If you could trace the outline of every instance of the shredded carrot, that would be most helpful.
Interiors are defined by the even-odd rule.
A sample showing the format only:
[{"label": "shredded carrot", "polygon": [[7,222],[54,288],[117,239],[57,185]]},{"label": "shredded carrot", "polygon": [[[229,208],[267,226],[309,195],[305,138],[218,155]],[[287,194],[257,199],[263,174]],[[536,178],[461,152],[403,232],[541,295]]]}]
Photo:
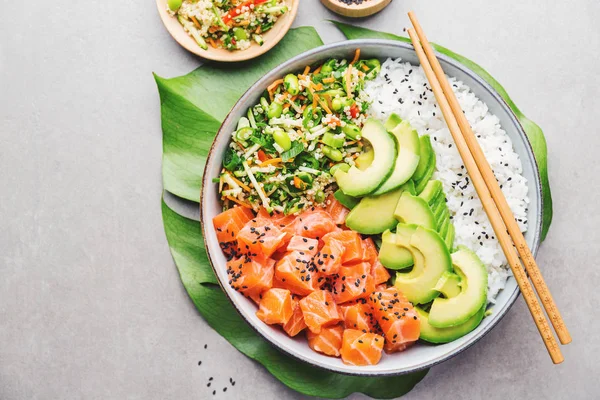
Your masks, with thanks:
[{"label": "shredded carrot", "polygon": [[231,196],[226,196],[227,199],[233,202],[238,204],[243,207],[250,208],[252,208],[253,207],[249,204],[239,200]]},{"label": "shredded carrot", "polygon": [[289,100],[293,102],[294,101],[299,97],[299,95],[295,95],[293,96],[289,99]]},{"label": "shredded carrot", "polygon": [[209,42],[213,48],[217,48],[217,45],[213,38],[210,38],[209,36],[208,40]]},{"label": "shredded carrot", "polygon": [[369,67],[368,66],[363,64],[361,67],[364,71],[368,71],[369,69]]},{"label": "shredded carrot", "polygon": [[304,75],[306,76],[310,71],[310,66],[306,66],[303,72],[303,76]]},{"label": "shredded carrot", "polygon": [[317,84],[311,83],[312,88],[315,90],[319,91],[323,89],[323,85],[321,83]]},{"label": "shredded carrot", "polygon": [[318,74],[321,70],[322,66],[320,66],[312,73],[314,74]]},{"label": "shredded carrot", "polygon": [[258,26],[255,32],[256,34],[260,34],[261,32],[261,25],[258,25]]},{"label": "shredded carrot", "polygon": [[201,26],[195,17],[193,15],[189,17],[192,19],[192,20],[195,26],[199,29],[201,29]]},{"label": "shredded carrot", "polygon": [[282,110],[285,111],[286,111],[290,108],[290,104],[288,103],[287,103],[283,106]]},{"label": "shredded carrot", "polygon": [[251,191],[250,187],[242,182],[234,176],[230,174],[230,176],[234,182],[235,182],[241,187],[245,190],[249,192]]},{"label": "shredded carrot", "polygon": [[267,160],[258,165],[260,166],[259,167],[267,166],[272,164],[276,164],[282,162],[282,159],[280,158],[273,158],[268,160]]},{"label": "shredded carrot", "polygon": [[356,140],[352,140],[354,141],[350,141],[346,143],[347,146],[352,145],[358,143],[358,141]]},{"label": "shredded carrot", "polygon": [[318,95],[315,93],[313,93],[313,100],[312,109],[313,115],[316,114],[317,109],[316,108],[318,100]]},{"label": "shredded carrot", "polygon": [[[329,108],[326,102],[322,101],[319,97],[318,100],[319,104],[323,107],[328,114],[333,114],[331,110]],[[315,96],[317,96],[316,93]]]},{"label": "shredded carrot", "polygon": [[279,79],[275,81],[266,89],[270,92],[272,92],[281,84],[283,84],[283,79]]},{"label": "shredded carrot", "polygon": [[329,77],[324,79],[321,81],[324,83],[331,83],[335,82],[335,78],[333,77]]},{"label": "shredded carrot", "polygon": [[306,100],[306,97],[302,95],[298,95],[297,99],[300,100]]},{"label": "shredded carrot", "polygon": [[307,106],[305,103],[303,106],[302,104],[301,110],[304,111]]},{"label": "shredded carrot", "polygon": [[359,60],[360,56],[360,48],[357,48],[355,52],[355,54],[354,58],[350,64],[354,64]]},{"label": "shredded carrot", "polygon": [[346,91],[348,98],[352,98],[353,96],[351,91],[351,87],[350,82],[351,84],[351,79],[352,65],[349,65],[346,71],[345,82]]}]

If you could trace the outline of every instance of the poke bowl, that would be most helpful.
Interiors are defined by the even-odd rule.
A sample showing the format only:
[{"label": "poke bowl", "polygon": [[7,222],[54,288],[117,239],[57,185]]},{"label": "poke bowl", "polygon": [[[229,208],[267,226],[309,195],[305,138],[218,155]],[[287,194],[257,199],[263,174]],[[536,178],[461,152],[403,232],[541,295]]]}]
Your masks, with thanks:
[{"label": "poke bowl", "polygon": [[[208,257],[222,288],[238,312],[252,328],[278,349],[311,365],[344,374],[378,376],[405,374],[436,365],[466,350],[490,331],[508,311],[520,293],[462,164],[411,45],[396,41],[363,39],[325,45],[290,59],[262,77],[238,100],[218,131],[206,161],[200,207],[202,228]],[[498,179],[534,255],[540,243],[542,202],[539,172],[530,144],[520,123],[499,94],[471,70],[442,54],[437,55]],[[244,273],[256,267],[269,282],[256,291]],[[351,237],[359,243],[363,255],[352,256],[344,238]],[[326,316],[317,313],[315,304],[327,308]],[[315,233],[329,219],[336,224]],[[398,261],[408,255],[408,263]]]}]

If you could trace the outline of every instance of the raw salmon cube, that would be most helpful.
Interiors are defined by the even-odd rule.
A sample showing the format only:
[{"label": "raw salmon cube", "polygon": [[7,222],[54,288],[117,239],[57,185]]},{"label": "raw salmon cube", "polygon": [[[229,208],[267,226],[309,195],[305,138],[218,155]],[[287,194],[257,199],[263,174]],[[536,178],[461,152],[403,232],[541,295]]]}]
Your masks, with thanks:
[{"label": "raw salmon cube", "polygon": [[374,365],[378,363],[381,359],[384,342],[383,338],[379,335],[372,333],[365,333],[359,330],[349,329],[345,329],[343,335],[343,339],[341,353],[342,361],[347,364],[357,366]]},{"label": "raw salmon cube", "polygon": [[319,333],[322,327],[333,325],[342,320],[336,304],[330,292],[319,290],[313,292],[301,300],[300,301],[300,306],[302,310],[305,322],[310,330],[314,333]]},{"label": "raw salmon cube", "polygon": [[313,333],[310,329],[307,333],[308,344],[310,348],[317,352],[319,352],[330,356],[339,357],[342,344],[342,340],[344,328],[339,325],[328,327],[323,327],[319,333]]},{"label": "raw salmon cube", "polygon": [[291,294],[290,290],[275,288],[271,288],[262,294],[262,297],[259,304],[259,309],[256,313],[257,317],[267,324],[285,324],[289,321],[293,314],[293,306]]}]

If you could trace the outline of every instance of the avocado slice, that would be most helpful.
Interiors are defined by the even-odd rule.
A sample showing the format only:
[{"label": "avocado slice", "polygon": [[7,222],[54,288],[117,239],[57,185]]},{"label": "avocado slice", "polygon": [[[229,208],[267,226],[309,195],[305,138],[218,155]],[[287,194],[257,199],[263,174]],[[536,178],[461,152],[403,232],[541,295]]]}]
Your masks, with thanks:
[{"label": "avocado slice", "polygon": [[346,226],[355,231],[364,234],[378,234],[395,227],[397,222],[394,216],[394,211],[403,192],[403,188],[401,187],[387,193],[377,196],[369,196],[362,198],[358,204],[350,212],[346,218]]},{"label": "avocado slice", "polygon": [[453,224],[449,221],[448,230],[444,238],[446,245],[449,250],[452,250],[455,236],[455,228]]},{"label": "avocado slice", "polygon": [[414,196],[415,195],[416,195],[414,182],[411,178],[411,180],[409,180],[403,185],[403,189],[407,192]]},{"label": "avocado slice", "polygon": [[409,242],[406,242],[406,235],[397,235],[397,243],[411,251],[414,262],[414,267],[410,272],[406,273],[397,272],[396,277],[395,286],[399,290],[406,296],[408,300],[414,304],[423,304],[431,301],[440,295],[434,288],[437,283],[445,271],[452,271],[452,264],[450,256],[444,242],[437,232],[420,226],[418,226],[410,237]]},{"label": "avocado slice", "polygon": [[335,200],[336,198],[342,205],[351,210],[360,202],[360,199],[344,194],[341,190],[337,189],[334,193]]},{"label": "avocado slice", "polygon": [[401,117],[397,114],[395,113],[391,113],[384,124],[385,129],[389,132],[390,132],[398,125],[402,122],[402,121]]},{"label": "avocado slice", "polygon": [[369,147],[366,151],[362,152],[355,160],[355,164],[358,169],[362,171],[366,170],[372,163],[374,158],[374,151],[372,147]]},{"label": "avocado slice", "polygon": [[424,189],[427,183],[431,178],[432,177],[436,167],[435,159],[435,155],[432,154],[431,158],[433,161],[428,167],[423,177],[419,181],[415,181],[415,187],[417,195],[421,193]]},{"label": "avocado slice", "polygon": [[420,181],[423,177],[430,163],[432,155],[435,156],[431,143],[429,135],[424,135],[419,138],[420,144],[420,157],[419,164],[416,169],[413,175],[412,179],[415,181]]},{"label": "avocado slice", "polygon": [[430,205],[433,214],[436,221],[437,222],[444,209],[446,208],[445,196],[441,195],[438,195],[433,204]]},{"label": "avocado slice", "polygon": [[407,192],[403,192],[400,198],[393,214],[398,221],[410,224],[417,224],[429,229],[436,229],[436,224],[434,216],[427,202],[420,197],[412,195]]},{"label": "avocado slice", "polygon": [[384,182],[373,194],[377,195],[386,193],[398,187],[408,181],[412,176],[419,163],[419,137],[416,131],[410,125],[407,121],[401,121],[391,132],[397,143],[398,154],[394,164],[394,168],[391,174]]},{"label": "avocado slice", "polygon": [[461,280],[460,276],[453,272],[445,271],[442,275],[440,279],[434,288],[447,298],[455,297],[461,293]]},{"label": "avocado slice", "polygon": [[429,322],[429,314],[420,307],[416,306],[415,309],[419,317],[420,323],[420,339],[427,342],[436,344],[447,343],[455,340],[467,334],[475,329],[480,324],[484,317],[486,309],[485,305],[479,309],[475,315],[462,324],[456,326],[444,328],[439,328],[432,326]]},{"label": "avocado slice", "polygon": [[443,328],[455,326],[465,323],[483,307],[486,305],[487,295],[487,284],[488,276],[486,268],[474,252],[464,246],[460,246],[458,250],[451,256],[455,272],[461,279],[461,293],[454,297],[450,298],[443,298],[439,297],[434,300],[430,310],[429,323],[433,326],[439,328]]},{"label": "avocado slice", "polygon": [[438,232],[443,239],[445,240],[448,230],[450,223],[449,216],[448,218],[443,219],[441,227],[438,230]]},{"label": "avocado slice", "polygon": [[413,265],[413,260],[411,252],[405,247],[397,245],[397,236],[389,230],[386,230],[382,235],[382,243],[379,252],[379,261],[387,268],[397,270],[408,268]]},{"label": "avocado slice", "polygon": [[345,194],[356,197],[366,195],[376,190],[387,178],[392,173],[394,166],[397,153],[395,142],[391,135],[386,131],[382,123],[370,117],[365,123],[362,130],[362,137],[368,140],[372,146],[374,151],[374,158],[372,163],[363,172],[354,165],[346,172],[339,170],[335,172],[334,177],[340,188]]},{"label": "avocado slice", "polygon": [[441,181],[437,180],[431,180],[427,182],[427,183],[424,189],[418,196],[422,198],[426,201],[431,205],[435,202],[438,196],[443,193],[443,189]]}]

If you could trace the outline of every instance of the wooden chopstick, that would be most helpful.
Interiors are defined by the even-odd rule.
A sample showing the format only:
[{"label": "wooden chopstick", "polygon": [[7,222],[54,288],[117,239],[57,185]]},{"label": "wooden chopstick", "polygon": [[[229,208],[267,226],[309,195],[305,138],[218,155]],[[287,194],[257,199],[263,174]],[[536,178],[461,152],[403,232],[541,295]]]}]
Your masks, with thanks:
[{"label": "wooden chopstick", "polygon": [[490,221],[509,264],[540,334],[553,362],[557,364],[563,362],[564,358],[533,289],[522,267],[518,256],[514,249],[512,241],[507,232],[505,225],[481,173],[471,153],[450,106],[422,47],[417,35],[413,29],[409,29],[408,32],[425,74],[432,88],[437,101],[463,161]]},{"label": "wooden chopstick", "polygon": [[424,51],[448,101],[464,137],[495,203],[502,217],[521,259],[538,294],[561,343],[566,344],[570,343],[572,339],[569,333],[531,252],[495,177],[492,169],[487,161],[467,119],[463,112],[453,91],[433,50],[414,13],[411,10],[408,14]]}]

